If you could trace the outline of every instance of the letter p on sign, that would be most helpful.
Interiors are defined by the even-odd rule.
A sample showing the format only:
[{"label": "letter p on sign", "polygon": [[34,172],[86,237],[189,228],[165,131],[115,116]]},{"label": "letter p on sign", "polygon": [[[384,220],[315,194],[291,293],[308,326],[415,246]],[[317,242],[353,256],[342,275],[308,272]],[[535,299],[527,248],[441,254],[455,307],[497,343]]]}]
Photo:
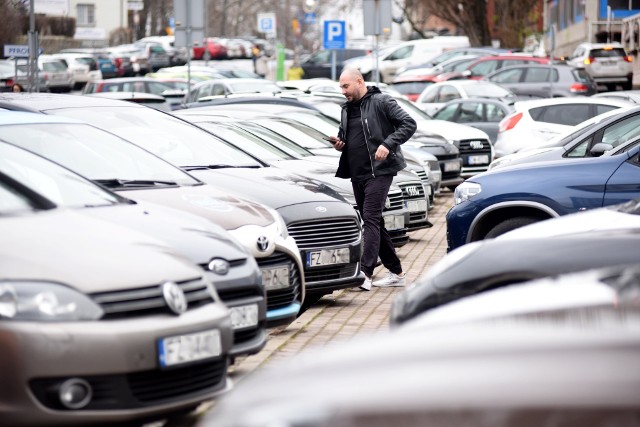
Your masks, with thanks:
[{"label": "letter p on sign", "polygon": [[324,28],[323,47],[326,49],[344,49],[346,45],[346,28],[345,21],[324,21]]}]

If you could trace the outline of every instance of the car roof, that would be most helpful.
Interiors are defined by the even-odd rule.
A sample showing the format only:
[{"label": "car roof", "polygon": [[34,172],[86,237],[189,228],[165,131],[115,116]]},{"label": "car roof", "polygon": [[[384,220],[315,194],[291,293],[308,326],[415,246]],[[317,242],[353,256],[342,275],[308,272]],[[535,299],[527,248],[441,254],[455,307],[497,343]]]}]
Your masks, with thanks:
[{"label": "car roof", "polygon": [[44,123],[48,124],[57,123],[86,123],[84,121],[59,116],[49,115],[31,112],[17,111],[0,111],[0,125],[25,124],[40,124]]},{"label": "car roof", "polygon": [[595,103],[620,107],[623,107],[633,105],[631,102],[619,99],[599,98],[595,99],[595,100],[590,97],[583,97],[578,96],[574,97],[566,97],[548,98],[518,101],[514,104],[517,111],[527,110],[533,108],[550,105],[567,104],[591,104]]},{"label": "car roof", "polygon": [[99,97],[93,97],[65,94],[43,93],[0,93],[0,108],[37,112],[65,108],[109,107],[147,108],[143,106],[125,101],[115,100]]}]

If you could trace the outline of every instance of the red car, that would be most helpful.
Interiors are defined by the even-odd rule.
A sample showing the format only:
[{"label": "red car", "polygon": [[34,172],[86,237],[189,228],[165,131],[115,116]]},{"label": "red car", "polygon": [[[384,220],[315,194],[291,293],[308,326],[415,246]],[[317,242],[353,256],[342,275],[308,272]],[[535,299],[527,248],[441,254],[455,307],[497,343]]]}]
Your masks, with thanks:
[{"label": "red car", "polygon": [[194,46],[192,49],[192,59],[198,60],[200,59],[204,59],[205,47],[209,55],[209,59],[215,60],[216,59],[227,59],[227,48],[214,38],[208,38],[204,41],[202,46]]},{"label": "red car", "polygon": [[548,57],[541,57],[512,54],[505,54],[501,55],[493,55],[480,58],[468,66],[466,70],[461,72],[447,73],[440,76],[441,79],[448,80],[458,78],[467,78],[476,80],[480,80],[485,76],[507,66],[527,64],[546,64],[550,61]]}]

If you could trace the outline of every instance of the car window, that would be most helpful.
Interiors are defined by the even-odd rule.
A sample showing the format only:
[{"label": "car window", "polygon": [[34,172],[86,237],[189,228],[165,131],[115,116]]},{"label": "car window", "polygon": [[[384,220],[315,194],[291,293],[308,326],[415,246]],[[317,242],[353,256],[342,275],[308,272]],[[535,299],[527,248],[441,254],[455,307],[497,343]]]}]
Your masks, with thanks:
[{"label": "car window", "polygon": [[448,85],[442,86],[438,97],[436,102],[447,102],[451,100],[461,98],[459,91],[455,87]]},{"label": "car window", "polygon": [[590,56],[596,58],[625,58],[626,54],[623,48],[603,48],[599,49],[592,49],[590,52]]},{"label": "car window", "polygon": [[212,85],[210,93],[212,96],[216,96],[225,95],[225,90],[223,85],[219,84],[215,84],[213,85]]},{"label": "car window", "polygon": [[596,105],[596,115],[599,115],[603,113],[608,112],[612,110],[614,110],[620,108],[616,106],[604,105]]},{"label": "car window", "polygon": [[460,104],[455,103],[457,104],[452,104],[444,107],[436,112],[433,117],[434,119],[451,121],[459,107]]},{"label": "car window", "polygon": [[483,61],[473,66],[469,69],[474,76],[478,76],[485,75],[489,74],[496,70],[498,65],[498,60],[489,60],[487,61]]},{"label": "car window", "polygon": [[511,66],[521,65],[524,64],[529,63],[529,61],[523,60],[517,60],[514,59],[510,60],[503,60],[501,64],[501,68],[505,68]]},{"label": "car window", "polygon": [[438,87],[432,88],[427,88],[424,96],[421,101],[423,103],[432,103],[437,101],[435,100],[439,97],[439,93],[442,88],[442,86]]},{"label": "car window", "polygon": [[425,88],[433,84],[433,82],[424,81],[426,82],[405,82],[395,83],[391,86],[403,95],[410,94],[418,94],[422,92]]},{"label": "car window", "polygon": [[566,157],[577,158],[586,157],[588,148],[592,145],[593,135],[592,135],[580,143],[570,150],[565,154]]},{"label": "car window", "polygon": [[157,82],[147,82],[148,92],[158,95],[162,95],[162,93],[168,90],[169,90],[173,89],[168,85],[163,83]]},{"label": "car window", "polygon": [[605,129],[602,137],[601,142],[610,144],[615,147],[632,139],[640,135],[640,115],[634,115],[618,122]]},{"label": "car window", "polygon": [[482,121],[482,104],[477,102],[464,102],[461,106],[458,119],[458,123],[465,123],[478,122]]},{"label": "car window", "polygon": [[466,70],[470,64],[476,60],[478,58],[468,58],[470,59],[461,60],[447,65],[443,67],[443,71],[448,72],[460,72]]},{"label": "car window", "polygon": [[412,46],[405,46],[398,49],[385,58],[387,60],[393,60],[404,59],[409,58],[414,48],[414,46],[410,45]]},{"label": "car window", "polygon": [[504,70],[494,75],[488,80],[497,83],[515,83],[519,82],[521,77],[523,73],[523,69],[519,68],[520,69],[514,69]]},{"label": "car window", "polygon": [[571,71],[574,78],[575,80],[579,82],[585,82],[583,83],[591,82],[591,78],[587,72],[583,69],[574,69]]},{"label": "car window", "polygon": [[573,126],[586,120],[591,117],[589,104],[561,104],[535,108],[530,110],[530,115],[534,120],[549,123],[559,124]]},{"label": "car window", "polygon": [[553,69],[552,80],[550,80],[550,73],[551,69],[542,67],[527,68],[527,72],[524,81],[528,83],[537,83],[553,81],[555,82],[558,81],[558,74],[557,70]]},{"label": "car window", "polygon": [[506,116],[506,112],[498,106],[493,104],[485,104],[485,108],[486,120],[488,122],[499,122]]},{"label": "car window", "polygon": [[478,84],[469,85],[465,87],[466,92],[469,97],[481,97],[500,98],[504,98],[509,96],[511,92],[508,90],[495,84],[487,82],[478,82]]}]

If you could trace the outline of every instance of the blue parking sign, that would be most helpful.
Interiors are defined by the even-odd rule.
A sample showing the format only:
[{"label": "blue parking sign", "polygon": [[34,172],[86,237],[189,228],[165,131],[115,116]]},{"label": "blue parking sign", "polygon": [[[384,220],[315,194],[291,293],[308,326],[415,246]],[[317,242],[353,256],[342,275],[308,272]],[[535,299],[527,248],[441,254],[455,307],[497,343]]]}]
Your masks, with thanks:
[{"label": "blue parking sign", "polygon": [[345,21],[324,21],[324,28],[323,45],[324,49],[344,49],[346,46],[346,28]]}]

